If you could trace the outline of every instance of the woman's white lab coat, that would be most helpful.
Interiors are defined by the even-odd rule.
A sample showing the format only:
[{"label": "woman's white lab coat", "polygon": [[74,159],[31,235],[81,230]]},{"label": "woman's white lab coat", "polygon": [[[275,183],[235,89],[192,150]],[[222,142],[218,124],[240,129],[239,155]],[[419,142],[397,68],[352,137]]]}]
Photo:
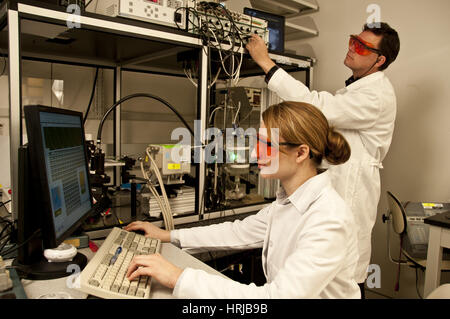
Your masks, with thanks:
[{"label": "woman's white lab coat", "polygon": [[279,193],[276,201],[258,213],[241,220],[202,227],[174,230],[170,233],[172,242],[179,242],[181,247],[203,247],[211,249],[234,249],[263,248],[262,255],[263,269],[268,282],[259,288],[254,284],[247,285],[199,270],[188,268],[184,269],[173,291],[173,295],[180,298],[256,298],[360,298],[360,291],[354,278],[354,272],[358,258],[356,238],[356,229],[353,216],[348,207],[332,186],[328,173],[324,172],[310,179],[297,189],[291,196],[287,197],[283,190]]},{"label": "woman's white lab coat", "polygon": [[383,72],[376,72],[361,79],[340,90],[334,95],[327,92],[310,91],[304,84],[296,80],[280,68],[271,78],[268,84],[269,89],[273,91],[282,99],[286,101],[300,101],[314,105],[322,111],[332,126],[342,133],[349,143],[351,148],[351,156],[348,162],[337,166],[331,166],[329,170],[333,185],[337,191],[351,208],[358,226],[359,261],[355,276],[358,283],[364,282],[367,276],[367,268],[370,262],[371,252],[371,232],[376,220],[378,203],[380,196],[380,181],[379,170],[391,144],[396,114],[396,98],[394,90],[389,80]]}]

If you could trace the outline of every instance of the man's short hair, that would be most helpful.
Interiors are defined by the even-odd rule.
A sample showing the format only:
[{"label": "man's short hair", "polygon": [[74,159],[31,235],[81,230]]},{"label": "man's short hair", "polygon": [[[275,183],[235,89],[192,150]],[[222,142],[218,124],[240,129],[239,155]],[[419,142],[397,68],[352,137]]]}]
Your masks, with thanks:
[{"label": "man's short hair", "polygon": [[380,36],[381,34],[382,38],[379,47],[379,49],[386,58],[386,62],[379,68],[380,71],[385,70],[397,57],[400,50],[400,42],[398,34],[394,29],[390,27],[387,23],[382,22],[373,25],[365,24],[362,31],[369,31],[376,35]]}]

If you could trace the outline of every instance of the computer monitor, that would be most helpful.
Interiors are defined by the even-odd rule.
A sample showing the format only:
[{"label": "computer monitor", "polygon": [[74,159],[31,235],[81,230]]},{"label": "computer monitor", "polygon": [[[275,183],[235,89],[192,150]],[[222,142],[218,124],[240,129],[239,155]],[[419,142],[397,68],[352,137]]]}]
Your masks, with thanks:
[{"label": "computer monitor", "polygon": [[266,20],[268,22],[269,38],[269,42],[268,51],[272,53],[284,53],[285,45],[285,17],[262,11],[251,8],[246,7],[244,10],[244,14],[258,18]]},{"label": "computer monitor", "polygon": [[43,255],[44,249],[54,249],[77,230],[91,213],[95,211],[89,179],[89,169],[82,122],[82,113],[69,110],[34,105],[24,107],[24,112],[27,131],[28,144],[19,148],[19,169],[18,238],[19,252],[15,264],[22,276],[35,279],[44,279],[55,278],[69,275],[66,268],[72,264],[78,264],[81,270],[86,264],[86,257],[78,253],[72,261],[66,262],[48,262]]}]

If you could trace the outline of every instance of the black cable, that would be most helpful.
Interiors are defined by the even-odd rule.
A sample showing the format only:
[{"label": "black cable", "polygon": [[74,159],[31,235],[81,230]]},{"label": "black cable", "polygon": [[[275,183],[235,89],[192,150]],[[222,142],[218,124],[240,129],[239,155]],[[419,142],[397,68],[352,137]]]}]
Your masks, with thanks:
[{"label": "black cable", "polygon": [[181,121],[189,131],[190,132],[192,136],[194,136],[194,132],[184,119],[173,106],[163,99],[155,95],[150,94],[146,93],[135,93],[137,94],[132,94],[125,97],[121,99],[112,105],[105,114],[102,119],[99,126],[97,138],[97,144],[100,145],[101,143],[101,136],[103,125],[107,117],[117,106],[130,99],[138,97],[144,97],[154,99],[161,102],[162,103],[170,109]]},{"label": "black cable", "polygon": [[3,223],[7,223],[7,224],[2,230],[0,233],[0,239],[1,241],[1,237],[4,231],[9,227],[13,228],[14,227],[14,223],[6,219],[7,218],[0,217],[0,222]]},{"label": "black cable", "polygon": [[1,72],[0,76],[3,76],[5,74],[7,63],[6,58],[7,57],[3,56],[4,63],[2,72]]},{"label": "black cable", "polygon": [[416,279],[416,283],[415,281],[416,287],[416,291],[420,299],[424,299],[423,298],[420,293],[418,287],[418,271],[417,273],[418,267],[415,267]]},{"label": "black cable", "polygon": [[85,113],[85,115],[83,119],[83,126],[84,126],[88,116],[91,106],[94,96],[95,93],[97,80],[98,76],[99,69],[97,66],[93,84],[93,85],[89,102],[87,109]]},{"label": "black cable", "polygon": [[7,203],[11,202],[11,199],[5,202],[1,202],[0,204],[0,208],[1,207],[3,206],[8,213],[10,213],[6,206]]},{"label": "black cable", "polygon": [[5,205],[9,203],[10,201],[11,203],[11,199],[10,199],[5,202],[0,202],[0,207]]},{"label": "black cable", "polygon": [[3,239],[7,239],[1,244],[0,248],[0,252],[3,251],[3,250],[11,239],[11,235],[13,234],[13,228],[9,233],[5,234],[5,236],[0,239],[1,242]]},{"label": "black cable", "polygon": [[20,248],[26,244],[36,236],[41,234],[41,230],[39,229],[38,229],[27,239],[24,242],[19,245],[15,247],[13,247],[5,252],[1,251],[0,250],[0,255],[4,256]]},{"label": "black cable", "polygon": [[[6,226],[6,228],[5,226],[0,234],[0,242],[2,242],[5,238],[5,240],[0,246],[0,251],[2,251],[6,245],[10,240],[14,229],[13,228],[12,226]],[[3,236],[2,236],[4,231],[8,229],[10,227],[11,227],[11,229],[8,233]]]}]

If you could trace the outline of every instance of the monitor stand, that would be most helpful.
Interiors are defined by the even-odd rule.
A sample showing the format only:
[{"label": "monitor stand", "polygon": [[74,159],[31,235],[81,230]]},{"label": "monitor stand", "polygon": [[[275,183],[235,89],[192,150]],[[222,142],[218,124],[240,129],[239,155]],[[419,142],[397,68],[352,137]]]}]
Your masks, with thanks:
[{"label": "monitor stand", "polygon": [[17,257],[12,263],[12,265],[16,270],[20,278],[35,280],[44,280],[55,279],[68,276],[74,273],[81,272],[87,264],[87,257],[81,253],[77,253],[77,255],[71,261],[63,262],[49,262],[43,255],[41,259],[29,264],[21,264]]}]

